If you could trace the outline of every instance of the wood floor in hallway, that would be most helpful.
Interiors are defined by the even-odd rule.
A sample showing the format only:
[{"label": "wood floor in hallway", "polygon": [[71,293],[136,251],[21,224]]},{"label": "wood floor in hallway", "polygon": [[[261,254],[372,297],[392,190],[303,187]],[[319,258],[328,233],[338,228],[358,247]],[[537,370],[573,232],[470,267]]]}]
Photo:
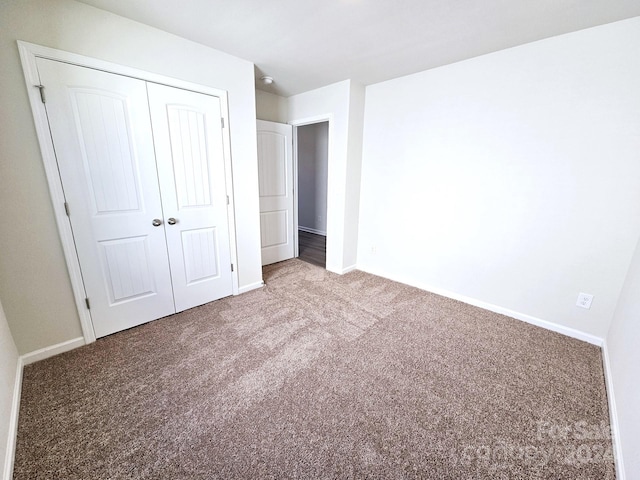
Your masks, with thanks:
[{"label": "wood floor in hallway", "polygon": [[305,261],[326,268],[326,236],[311,233],[299,230],[299,258]]}]

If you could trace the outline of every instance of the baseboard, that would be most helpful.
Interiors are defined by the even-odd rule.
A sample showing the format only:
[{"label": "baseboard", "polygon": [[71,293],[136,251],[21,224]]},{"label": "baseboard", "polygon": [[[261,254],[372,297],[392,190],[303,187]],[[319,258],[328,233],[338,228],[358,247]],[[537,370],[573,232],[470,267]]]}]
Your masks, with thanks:
[{"label": "baseboard", "polygon": [[354,265],[349,266],[342,269],[340,273],[343,274],[344,274],[348,273],[357,269],[357,265],[354,264]]},{"label": "baseboard", "polygon": [[512,310],[466,297],[462,296],[455,298],[463,302],[500,314],[523,321],[530,324],[576,339],[601,347],[603,343],[603,339],[579,330],[568,327]]},{"label": "baseboard", "polygon": [[84,337],[79,337],[61,343],[40,349],[20,356],[17,363],[11,414],[9,424],[9,433],[5,458],[5,468],[3,474],[3,480],[11,480],[13,477],[13,469],[17,436],[18,421],[21,393],[23,373],[23,367],[30,364],[85,345],[85,341]]},{"label": "baseboard", "polygon": [[3,480],[12,480],[13,476],[13,469],[15,457],[19,411],[21,395],[23,362],[20,356],[17,363],[11,410],[9,422],[8,436],[5,456],[5,460],[3,476]]},{"label": "baseboard", "polygon": [[255,282],[255,283],[240,287],[238,290],[238,294],[240,294],[248,292],[257,289],[264,287],[264,283],[265,282],[261,281],[259,282]]},{"label": "baseboard", "polygon": [[445,290],[409,280],[400,276],[391,275],[372,269],[358,265],[357,268],[368,273],[379,276],[408,285],[468,304],[481,308],[538,326],[600,347],[604,344],[604,339],[569,327],[564,326],[526,314],[476,299]]},{"label": "baseboard", "polygon": [[61,353],[75,349],[85,345],[86,343],[84,337],[80,337],[73,339],[47,347],[25,354],[21,356],[22,364],[26,366],[32,363],[52,357]]},{"label": "baseboard", "polygon": [[304,227],[299,225],[298,228],[298,230],[305,232],[319,235],[327,237],[326,236],[326,231],[322,231],[307,227]]},{"label": "baseboard", "polygon": [[612,375],[611,373],[608,349],[606,339],[602,346],[602,351],[603,363],[609,410],[612,439],[613,446],[617,480],[625,480],[625,475],[619,431],[619,426]]}]

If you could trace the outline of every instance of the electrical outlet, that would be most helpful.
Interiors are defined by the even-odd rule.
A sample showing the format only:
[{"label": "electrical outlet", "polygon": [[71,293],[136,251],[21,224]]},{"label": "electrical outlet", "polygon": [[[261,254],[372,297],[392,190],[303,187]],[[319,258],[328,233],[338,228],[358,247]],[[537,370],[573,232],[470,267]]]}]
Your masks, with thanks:
[{"label": "electrical outlet", "polygon": [[585,293],[580,292],[577,299],[576,306],[587,309],[590,309],[593,299],[593,295]]},{"label": "electrical outlet", "polygon": [[371,254],[374,254],[374,256],[377,252],[377,248],[374,244],[374,246],[371,246]]}]

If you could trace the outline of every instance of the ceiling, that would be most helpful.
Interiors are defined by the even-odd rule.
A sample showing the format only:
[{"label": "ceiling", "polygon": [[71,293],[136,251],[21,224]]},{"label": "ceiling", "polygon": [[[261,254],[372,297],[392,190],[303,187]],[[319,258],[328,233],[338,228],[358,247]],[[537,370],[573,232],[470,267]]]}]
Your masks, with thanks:
[{"label": "ceiling", "polygon": [[352,79],[366,85],[413,73],[549,37],[640,15],[640,1],[634,0],[241,0],[79,0],[84,3],[163,30],[248,60],[256,64],[256,76],[269,75],[275,79],[274,85],[266,86],[257,81],[257,88],[284,96],[288,96],[347,79]]}]

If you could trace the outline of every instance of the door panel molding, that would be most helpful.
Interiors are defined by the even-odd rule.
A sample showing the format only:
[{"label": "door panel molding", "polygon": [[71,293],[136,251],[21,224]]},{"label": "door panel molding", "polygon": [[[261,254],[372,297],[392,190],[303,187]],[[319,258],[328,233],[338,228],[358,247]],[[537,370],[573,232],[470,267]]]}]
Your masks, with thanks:
[{"label": "door panel molding", "polygon": [[[228,215],[228,224],[231,260],[237,265],[237,258],[234,196],[230,147],[228,95],[226,91],[141,70],[69,52],[17,40],[26,86],[44,166],[55,218],[72,287],[76,308],[78,312],[85,343],[90,343],[96,340],[90,311],[85,304],[86,295],[79,261],[76,252],[71,226],[65,210],[65,198],[60,178],[45,108],[41,98],[41,91],[37,86],[41,84],[37,69],[36,58],[42,58],[94,69],[213,96],[218,97],[221,105],[221,115],[224,120],[222,139],[225,165],[225,180],[227,192],[229,196]],[[237,267],[232,274],[232,292],[235,296],[239,293]]]},{"label": "door panel molding", "polygon": [[[157,174],[156,159],[145,81],[47,59],[37,59],[40,78],[47,88],[46,109],[64,193],[71,210],[69,217],[86,292],[90,302],[93,327],[97,338],[175,313],[175,308],[164,231],[152,225],[152,219],[163,217]],[[74,93],[78,85],[93,92],[85,105],[74,105]]]},{"label": "door panel molding", "polygon": [[153,127],[158,176],[164,214],[168,220],[165,231],[169,260],[172,276],[176,311],[182,311],[231,294],[232,259],[229,255],[228,234],[228,216],[224,164],[222,157],[222,134],[219,98],[156,84],[147,84],[151,122]]},{"label": "door panel molding", "polygon": [[258,160],[258,169],[260,212],[261,252],[263,266],[295,257],[297,238],[295,230],[296,226],[295,176],[293,170],[293,131],[290,125],[269,121],[257,120]]}]

